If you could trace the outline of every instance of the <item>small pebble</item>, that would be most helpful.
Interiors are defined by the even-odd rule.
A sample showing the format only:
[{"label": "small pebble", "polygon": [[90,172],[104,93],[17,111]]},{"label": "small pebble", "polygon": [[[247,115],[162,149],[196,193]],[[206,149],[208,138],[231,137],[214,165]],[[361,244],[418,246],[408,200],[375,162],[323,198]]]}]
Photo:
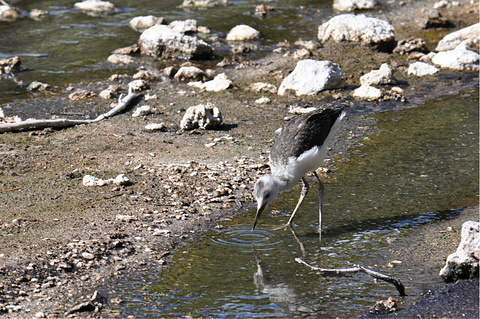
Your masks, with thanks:
[{"label": "small pebble", "polygon": [[82,253],[82,257],[88,260],[91,260],[95,258],[96,257],[92,254],[87,252],[83,252],[85,253]]}]

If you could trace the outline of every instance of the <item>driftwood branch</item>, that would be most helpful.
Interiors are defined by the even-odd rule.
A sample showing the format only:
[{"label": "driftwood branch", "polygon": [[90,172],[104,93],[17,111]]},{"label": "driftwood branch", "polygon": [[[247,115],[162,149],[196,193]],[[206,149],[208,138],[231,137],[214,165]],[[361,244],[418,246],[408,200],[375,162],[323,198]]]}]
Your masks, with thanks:
[{"label": "driftwood branch", "polygon": [[116,115],[124,111],[127,107],[138,95],[134,93],[130,88],[128,93],[124,98],[122,95],[119,97],[119,101],[116,107],[105,113],[98,116],[97,118],[88,120],[68,119],[29,119],[24,121],[11,123],[0,123],[0,133],[30,129],[59,128],[64,128],[78,125],[83,124],[88,124],[97,122]]},{"label": "driftwood branch", "polygon": [[377,279],[385,281],[394,285],[400,294],[401,296],[405,296],[405,288],[402,283],[398,279],[382,274],[378,272],[367,269],[361,266],[355,265],[354,267],[342,269],[328,269],[312,266],[307,263],[300,258],[296,258],[295,261],[306,266],[324,276],[344,276],[353,273],[357,273],[362,272],[367,274]]}]

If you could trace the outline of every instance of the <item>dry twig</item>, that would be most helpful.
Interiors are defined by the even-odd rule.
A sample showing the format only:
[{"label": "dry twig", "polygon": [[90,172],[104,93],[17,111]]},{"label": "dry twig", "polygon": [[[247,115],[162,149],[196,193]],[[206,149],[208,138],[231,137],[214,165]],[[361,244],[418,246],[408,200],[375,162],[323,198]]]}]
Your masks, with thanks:
[{"label": "dry twig", "polygon": [[0,193],[4,193],[17,190],[21,189],[21,187],[16,187],[16,188],[4,190],[0,190]]},{"label": "dry twig", "polygon": [[361,266],[355,265],[354,267],[342,269],[328,269],[312,266],[307,263],[300,258],[296,258],[295,261],[304,265],[324,276],[344,276],[353,273],[363,272],[373,277],[390,283],[395,285],[401,296],[405,296],[405,288],[402,283],[398,279],[382,274],[378,272],[367,269]]},{"label": "dry twig", "polygon": [[59,128],[64,128],[82,124],[88,124],[97,122],[102,120],[116,115],[124,111],[131,101],[137,97],[137,94],[133,93],[131,89],[129,89],[128,95],[124,97],[120,96],[117,106],[108,112],[100,115],[96,118],[92,120],[63,119],[29,119],[24,121],[11,123],[0,123],[0,133],[14,131],[29,129]]}]

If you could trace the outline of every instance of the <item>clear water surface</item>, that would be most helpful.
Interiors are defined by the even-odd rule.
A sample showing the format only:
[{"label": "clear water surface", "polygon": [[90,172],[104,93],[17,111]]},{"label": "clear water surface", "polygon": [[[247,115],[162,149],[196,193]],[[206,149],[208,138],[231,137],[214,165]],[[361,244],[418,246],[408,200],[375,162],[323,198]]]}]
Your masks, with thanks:
[{"label": "clear water surface", "polygon": [[[209,8],[179,8],[183,1],[179,0],[118,0],[112,1],[119,10],[102,16],[91,16],[74,8],[74,4],[80,0],[57,1],[51,0],[21,0],[8,2],[23,10],[30,11],[35,8],[48,11],[49,15],[37,21],[29,18],[20,19],[12,23],[0,22],[0,58],[19,55],[25,70],[17,74],[18,80],[23,81],[25,86],[20,86],[9,80],[0,80],[0,103],[28,95],[26,85],[34,81],[40,81],[54,87],[85,80],[100,79],[123,70],[105,61],[113,50],[137,43],[140,34],[129,27],[128,22],[136,16],[151,15],[163,17],[169,22],[176,20],[197,19],[199,25],[205,26],[211,29],[213,35],[218,35],[220,45],[214,45],[217,62],[230,53],[224,40],[227,32],[237,24],[247,24],[261,31],[260,50],[257,54],[268,51],[279,42],[285,40],[294,41],[299,38],[316,39],[316,32],[319,22],[315,21],[308,22],[308,18],[302,7],[322,8],[329,2],[325,0],[277,0],[272,5],[276,9],[275,14],[267,18],[261,18],[254,15],[255,6],[264,2],[252,0],[230,0],[228,6],[220,5]],[[322,11],[325,15],[331,12],[331,8]],[[123,72],[134,72],[128,69]],[[297,22],[302,18],[302,24]],[[206,41],[211,43],[207,36]]]},{"label": "clear water surface", "polygon": [[390,239],[405,235],[412,229],[455,217],[463,207],[478,204],[478,120],[478,91],[440,98],[417,108],[371,115],[377,120],[378,134],[372,135],[365,145],[342,155],[347,161],[338,160],[336,173],[326,181],[324,217],[324,233],[320,242],[316,231],[318,226],[316,193],[314,186],[295,220],[294,232],[275,229],[285,223],[294,207],[300,190],[300,186],[285,194],[273,204],[273,209],[279,213],[262,216],[258,231],[250,231],[255,211],[249,211],[223,223],[223,228],[210,230],[176,252],[172,264],[165,268],[137,274],[120,283],[112,295],[126,301],[115,309],[135,317],[272,317],[295,316],[340,317],[344,318],[362,315],[377,300],[399,295],[394,286],[380,281],[375,284],[369,276],[359,275],[347,278],[338,277],[328,278],[322,277],[294,261],[298,256],[314,266],[326,268],[342,268],[358,264],[370,267],[403,280],[410,296],[420,295],[422,283],[440,283],[437,269],[422,271],[408,265],[392,268],[382,268],[389,262],[382,253],[395,245]]}]

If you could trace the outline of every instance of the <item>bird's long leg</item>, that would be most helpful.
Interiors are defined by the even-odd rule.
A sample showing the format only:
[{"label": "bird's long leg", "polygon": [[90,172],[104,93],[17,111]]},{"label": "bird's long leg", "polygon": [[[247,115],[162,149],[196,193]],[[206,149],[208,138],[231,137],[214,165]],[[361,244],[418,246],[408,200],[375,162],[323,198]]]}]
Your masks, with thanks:
[{"label": "bird's long leg", "polygon": [[321,236],[322,226],[322,213],[323,205],[324,189],[324,185],[322,181],[320,179],[315,171],[314,170],[314,174],[318,181],[319,186],[318,187],[319,205],[319,232]]},{"label": "bird's long leg", "polygon": [[299,208],[303,202],[304,199],[308,192],[309,186],[304,177],[303,176],[301,180],[302,182],[302,189],[299,200],[293,212],[290,217],[289,221],[287,222],[286,226],[290,226],[295,215]]}]

